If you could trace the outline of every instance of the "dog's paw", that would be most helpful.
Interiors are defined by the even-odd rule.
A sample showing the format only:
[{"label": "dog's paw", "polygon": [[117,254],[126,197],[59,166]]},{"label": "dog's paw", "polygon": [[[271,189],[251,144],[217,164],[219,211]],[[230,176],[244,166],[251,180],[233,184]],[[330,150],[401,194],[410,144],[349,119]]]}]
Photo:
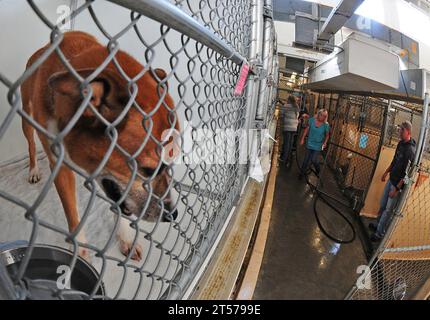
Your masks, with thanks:
[{"label": "dog's paw", "polygon": [[78,255],[82,258],[88,262],[92,262],[90,260],[90,253],[88,248],[86,248],[80,247],[78,250]]},{"label": "dog's paw", "polygon": [[134,260],[139,261],[141,260],[143,255],[143,251],[142,246],[136,243],[132,249],[132,246],[133,242],[125,241],[120,239],[119,244],[121,253],[125,256],[129,255],[131,250],[132,250],[131,259]]},{"label": "dog's paw", "polygon": [[41,176],[40,171],[38,167],[34,167],[36,168],[31,169],[29,174],[28,181],[30,184],[34,184],[40,181],[41,180]]},{"label": "dog's paw", "polygon": [[[79,246],[77,250],[78,252],[78,256],[83,259],[87,261],[87,262],[91,262],[90,255],[90,250],[87,248]],[[74,245],[70,244],[69,246],[69,250],[73,252],[74,252]]]},{"label": "dog's paw", "polygon": [[[90,262],[90,251],[89,249],[85,247],[79,246],[78,249],[78,255],[82,258],[88,262]],[[85,235],[86,234],[82,231],[77,235],[76,239],[79,243],[84,244],[88,243],[87,242]],[[73,250],[73,248],[70,249]]]}]

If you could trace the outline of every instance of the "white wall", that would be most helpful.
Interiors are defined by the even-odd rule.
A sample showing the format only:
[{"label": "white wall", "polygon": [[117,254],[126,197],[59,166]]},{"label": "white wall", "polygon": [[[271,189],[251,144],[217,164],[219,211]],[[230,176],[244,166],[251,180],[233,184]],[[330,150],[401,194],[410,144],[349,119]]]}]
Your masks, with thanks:
[{"label": "white wall", "polygon": [[[20,76],[25,69],[26,62],[33,52],[47,43],[48,40],[49,30],[32,11],[27,3],[22,1],[5,0],[0,2],[0,42],[2,45],[0,52],[0,72],[13,82]],[[22,133],[20,123],[20,117],[16,115],[5,135],[0,141],[0,163],[9,159],[22,155],[26,152],[27,148],[26,142]],[[51,21],[56,21],[58,15],[56,12],[58,5],[69,3],[70,2],[65,0],[56,2],[45,0],[36,2],[44,8],[44,12]],[[7,88],[2,84],[0,84],[0,122],[1,124],[11,108],[7,100]]]},{"label": "white wall", "polygon": [[275,21],[274,23],[275,25],[275,29],[277,33],[278,49],[280,52],[282,48],[283,47],[292,45],[292,44],[295,38],[295,24],[293,23],[279,21]]}]

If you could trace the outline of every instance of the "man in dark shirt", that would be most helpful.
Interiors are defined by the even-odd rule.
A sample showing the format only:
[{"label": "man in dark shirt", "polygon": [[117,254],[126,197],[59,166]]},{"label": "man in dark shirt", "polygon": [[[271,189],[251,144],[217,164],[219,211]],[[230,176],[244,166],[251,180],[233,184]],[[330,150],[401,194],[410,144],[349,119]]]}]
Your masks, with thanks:
[{"label": "man in dark shirt", "polygon": [[378,241],[383,238],[393,216],[393,213],[398,201],[399,195],[403,188],[405,178],[409,164],[413,162],[415,155],[415,141],[411,137],[412,124],[408,121],[404,121],[399,127],[399,132],[401,139],[397,146],[394,158],[390,165],[383,175],[381,180],[385,183],[388,173],[390,176],[386,184],[382,198],[381,197],[379,216],[377,225],[371,224],[369,226],[374,232],[371,241]]}]

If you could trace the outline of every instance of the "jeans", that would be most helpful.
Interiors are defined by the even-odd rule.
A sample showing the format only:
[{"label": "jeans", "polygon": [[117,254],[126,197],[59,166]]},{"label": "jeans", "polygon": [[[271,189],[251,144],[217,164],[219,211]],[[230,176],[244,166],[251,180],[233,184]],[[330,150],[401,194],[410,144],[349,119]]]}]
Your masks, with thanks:
[{"label": "jeans", "polygon": [[292,131],[283,131],[283,142],[281,156],[281,160],[285,161],[289,160],[291,156],[291,152],[293,147],[294,141],[294,139],[296,132]]},{"label": "jeans", "polygon": [[380,208],[379,213],[377,230],[375,234],[377,237],[382,238],[385,234],[388,227],[393,217],[394,211],[398,202],[399,197],[399,193],[393,198],[389,197],[389,192],[395,189],[394,185],[388,180],[385,186],[384,190],[383,195],[380,202]]},{"label": "jeans", "polygon": [[313,150],[306,148],[306,152],[301,168],[301,174],[304,175],[306,174],[308,170],[311,163],[312,163],[316,171],[317,175],[319,175],[320,171],[320,163],[319,163],[321,151]]}]

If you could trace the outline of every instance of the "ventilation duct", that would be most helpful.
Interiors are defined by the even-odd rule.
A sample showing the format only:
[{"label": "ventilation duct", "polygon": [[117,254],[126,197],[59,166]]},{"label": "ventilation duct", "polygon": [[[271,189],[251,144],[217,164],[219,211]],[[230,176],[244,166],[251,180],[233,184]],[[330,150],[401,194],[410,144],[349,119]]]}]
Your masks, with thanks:
[{"label": "ventilation duct", "polygon": [[340,2],[332,11],[321,29],[317,39],[317,44],[324,44],[328,42],[345,24],[353,15],[356,10],[365,0],[341,0]]},{"label": "ventilation duct", "polygon": [[400,68],[399,57],[390,51],[388,45],[362,35],[353,33],[338,47],[336,51],[317,63],[314,68],[309,71],[309,82],[305,87],[314,90],[347,91],[381,91],[399,89],[400,77],[399,72]]}]

